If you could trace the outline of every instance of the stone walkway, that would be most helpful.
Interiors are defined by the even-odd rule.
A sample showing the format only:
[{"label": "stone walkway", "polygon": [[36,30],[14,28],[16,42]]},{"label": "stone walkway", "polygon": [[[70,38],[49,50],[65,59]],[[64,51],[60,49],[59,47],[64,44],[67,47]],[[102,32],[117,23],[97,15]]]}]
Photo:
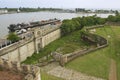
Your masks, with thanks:
[{"label": "stone walkway", "polygon": [[116,69],[116,64],[115,60],[111,59],[111,63],[109,75],[109,80],[117,80],[117,76]]},{"label": "stone walkway", "polygon": [[62,78],[66,80],[105,80],[103,79],[91,76],[89,76],[85,74],[75,71],[68,69],[65,68],[60,66],[57,66],[57,67],[53,69],[48,71],[47,73],[54,76]]},{"label": "stone walkway", "polygon": [[55,62],[51,63],[43,67],[41,67],[41,70],[45,72],[47,72],[54,69],[55,68],[59,66],[59,63],[58,62]]}]

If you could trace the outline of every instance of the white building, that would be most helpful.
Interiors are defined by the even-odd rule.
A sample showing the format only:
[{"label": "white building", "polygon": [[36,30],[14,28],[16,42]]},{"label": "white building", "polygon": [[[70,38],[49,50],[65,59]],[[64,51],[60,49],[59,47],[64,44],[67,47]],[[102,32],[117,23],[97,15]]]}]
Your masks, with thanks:
[{"label": "white building", "polygon": [[8,13],[8,10],[0,10],[0,14]]},{"label": "white building", "polygon": [[19,7],[17,10],[17,13],[21,12],[20,11]]}]

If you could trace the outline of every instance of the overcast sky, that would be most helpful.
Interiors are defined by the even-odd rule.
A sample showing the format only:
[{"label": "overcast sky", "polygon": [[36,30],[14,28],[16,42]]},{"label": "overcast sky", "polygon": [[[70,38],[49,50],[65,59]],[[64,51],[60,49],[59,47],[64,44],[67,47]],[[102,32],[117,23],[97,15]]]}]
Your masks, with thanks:
[{"label": "overcast sky", "polygon": [[120,9],[120,0],[0,0],[0,7],[39,7],[37,6],[42,7],[50,7],[54,8],[52,7],[59,8],[105,8],[116,9]]}]

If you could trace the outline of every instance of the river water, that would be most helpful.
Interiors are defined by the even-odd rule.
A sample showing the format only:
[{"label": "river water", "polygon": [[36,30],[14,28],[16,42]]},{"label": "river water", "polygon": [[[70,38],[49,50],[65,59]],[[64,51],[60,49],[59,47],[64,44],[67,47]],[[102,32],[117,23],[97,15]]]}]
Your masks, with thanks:
[{"label": "river water", "polygon": [[[7,27],[11,24],[15,24],[25,22],[23,23],[28,23],[33,21],[37,21],[51,19],[55,18],[63,20],[64,19],[72,19],[70,18],[81,16],[79,17],[84,16],[90,16],[95,14],[93,13],[88,14],[84,13],[64,13],[50,12],[32,12],[28,13],[20,13],[10,14],[6,14],[0,15],[0,38],[8,34],[8,30]],[[96,15],[104,18],[108,17],[108,15],[115,15],[113,14],[98,14]]]}]

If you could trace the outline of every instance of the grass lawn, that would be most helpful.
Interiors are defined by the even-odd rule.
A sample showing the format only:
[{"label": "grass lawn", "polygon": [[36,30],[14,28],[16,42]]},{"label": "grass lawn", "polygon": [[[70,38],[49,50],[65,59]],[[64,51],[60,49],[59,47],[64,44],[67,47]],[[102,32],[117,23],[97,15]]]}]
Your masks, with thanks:
[{"label": "grass lawn", "polygon": [[41,72],[41,77],[42,79],[40,80],[63,80],[63,79],[49,75],[47,73],[43,72]]},{"label": "grass lawn", "polygon": [[[67,68],[73,69],[77,71],[79,71],[85,73],[89,75],[95,76],[103,78],[108,79],[110,64],[110,58],[116,59],[114,58],[118,57],[116,56],[118,51],[120,51],[119,40],[120,42],[120,27],[111,27],[107,26],[104,28],[97,28],[95,33],[104,37],[107,39],[108,39],[109,43],[109,46],[103,49],[98,50],[94,52],[92,52],[84,56],[78,58],[72,61],[67,64],[66,65]],[[120,75],[120,60],[117,60],[118,65],[117,63],[118,68],[117,66],[118,75]],[[119,79],[117,80],[120,80],[120,76],[118,77]]]},{"label": "grass lawn", "polygon": [[109,70],[110,63],[110,59],[108,56],[107,58],[105,52],[107,52],[108,48],[104,48],[106,49],[97,50],[99,51],[92,52],[84,56],[77,58],[76,59],[72,61],[67,64],[66,65],[67,68],[73,69],[79,72],[79,71],[83,73],[85,73],[89,75],[95,76],[107,79],[108,78]]},{"label": "grass lawn", "polygon": [[[120,27],[115,27],[117,28],[113,28],[114,33],[115,35],[113,36],[115,36],[114,40],[115,48],[115,55],[112,57],[116,60],[117,66],[117,74],[118,80],[120,80]],[[117,56],[117,57],[116,58],[116,56]]]},{"label": "grass lawn", "polygon": [[109,57],[114,59],[115,61],[116,59],[117,67],[117,74],[118,80],[120,80],[120,27],[113,26],[111,27],[106,27],[107,29],[106,30],[108,35],[112,36],[111,37],[109,40],[108,38],[109,42],[109,49],[110,53],[108,55]]},{"label": "grass lawn", "polygon": [[63,53],[61,54],[65,54],[68,53],[73,52],[78,49],[82,49],[84,47],[89,47],[89,44],[87,43],[82,42],[80,38],[80,34],[81,30],[77,31],[76,31],[66,36],[62,37],[59,39],[55,41],[54,41],[48,45],[42,50],[38,53],[40,54],[33,54],[31,58],[30,56],[25,62],[24,60],[24,63],[29,64],[33,64],[37,63],[38,60],[42,57],[46,55],[51,53],[52,52],[56,51],[57,49],[57,51]]}]

